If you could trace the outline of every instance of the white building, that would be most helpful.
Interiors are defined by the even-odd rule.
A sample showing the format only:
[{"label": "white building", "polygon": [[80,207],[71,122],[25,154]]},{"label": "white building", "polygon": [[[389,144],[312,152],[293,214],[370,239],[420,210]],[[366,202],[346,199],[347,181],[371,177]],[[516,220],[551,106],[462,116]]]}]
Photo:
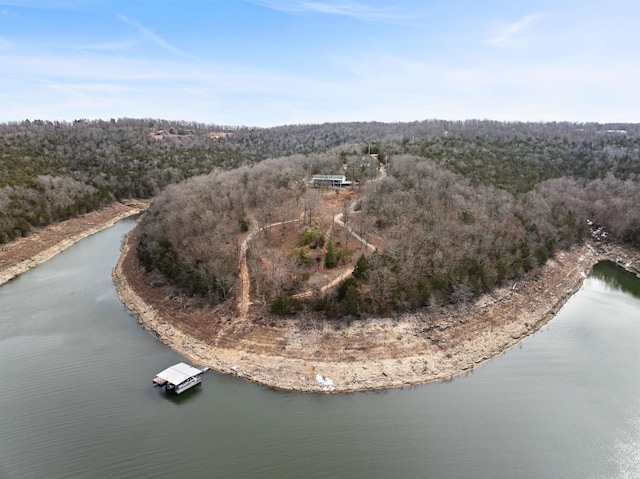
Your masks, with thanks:
[{"label": "white building", "polygon": [[311,182],[311,187],[317,188],[322,187],[344,187],[351,186],[352,182],[346,180],[346,175],[313,175]]}]

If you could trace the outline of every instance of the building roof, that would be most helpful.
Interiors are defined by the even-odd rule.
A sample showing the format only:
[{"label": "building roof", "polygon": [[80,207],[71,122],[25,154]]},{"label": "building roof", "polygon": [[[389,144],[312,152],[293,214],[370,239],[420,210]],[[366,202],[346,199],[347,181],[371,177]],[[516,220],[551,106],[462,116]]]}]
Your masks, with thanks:
[{"label": "building roof", "polygon": [[184,363],[179,363],[170,367],[157,374],[157,378],[158,377],[165,380],[174,385],[178,385],[191,377],[202,373],[203,371],[194,367],[188,365]]},{"label": "building roof", "polygon": [[314,175],[312,179],[313,180],[336,180],[340,181],[345,179],[345,175]]}]

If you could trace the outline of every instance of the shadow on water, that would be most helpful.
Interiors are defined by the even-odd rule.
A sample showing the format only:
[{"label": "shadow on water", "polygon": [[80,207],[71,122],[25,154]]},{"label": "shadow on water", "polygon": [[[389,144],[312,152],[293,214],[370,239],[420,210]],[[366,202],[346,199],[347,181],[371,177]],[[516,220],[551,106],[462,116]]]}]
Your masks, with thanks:
[{"label": "shadow on water", "polygon": [[614,262],[606,261],[595,265],[591,274],[594,277],[604,282],[609,287],[614,290],[628,293],[639,299],[640,297],[640,283],[635,276],[618,266]]},{"label": "shadow on water", "polygon": [[159,393],[173,404],[180,405],[186,404],[192,401],[202,393],[202,385],[201,383],[179,394],[172,391],[167,391],[164,387],[160,388]]}]

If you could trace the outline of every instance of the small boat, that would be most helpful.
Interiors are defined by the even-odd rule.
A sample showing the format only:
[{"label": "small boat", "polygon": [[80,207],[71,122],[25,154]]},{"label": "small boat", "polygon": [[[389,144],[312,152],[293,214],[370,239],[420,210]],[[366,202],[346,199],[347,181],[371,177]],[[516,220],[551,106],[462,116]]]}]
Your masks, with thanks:
[{"label": "small boat", "polygon": [[179,363],[160,372],[153,380],[154,386],[164,386],[167,391],[174,391],[177,395],[202,382],[201,381],[201,376],[204,371],[188,365],[184,363]]}]

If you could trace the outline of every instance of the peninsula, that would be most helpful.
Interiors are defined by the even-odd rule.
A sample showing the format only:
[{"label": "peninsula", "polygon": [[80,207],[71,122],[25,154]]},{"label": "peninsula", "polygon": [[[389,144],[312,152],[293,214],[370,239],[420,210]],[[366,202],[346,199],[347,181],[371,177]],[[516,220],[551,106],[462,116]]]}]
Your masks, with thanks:
[{"label": "peninsula", "polygon": [[601,261],[614,261],[639,276],[640,253],[619,245],[610,245],[589,241],[568,251],[560,251],[537,274],[482,296],[470,304],[456,305],[391,317],[367,318],[345,324],[323,321],[311,325],[303,318],[266,322],[260,317],[240,317],[233,309],[203,307],[187,298],[175,296],[170,285],[153,283],[142,268],[133,251],[136,235],[135,231],[124,241],[121,258],[112,274],[119,297],[145,327],[162,342],[195,363],[279,389],[304,392],[349,392],[410,386],[437,380],[446,380],[470,371],[480,364],[497,356],[546,324],[578,289],[595,264]]},{"label": "peninsula", "polygon": [[[273,128],[237,128],[158,120],[123,119],[115,121],[27,122],[0,125],[4,146],[0,192],[0,282],[5,282],[118,219],[147,209],[128,239],[113,275],[120,297],[144,325],[164,343],[202,365],[286,390],[332,392],[397,387],[450,378],[473,369],[542,327],[573,294],[596,262],[609,259],[630,270],[638,267],[640,242],[640,160],[640,127],[635,124],[587,124],[433,120],[393,124],[375,122],[285,126]],[[121,198],[148,198],[135,203]]]},{"label": "peninsula", "polygon": [[[391,317],[369,318],[341,326],[328,322],[309,328],[302,319],[266,324],[257,318],[238,323],[234,312],[196,307],[172,295],[171,286],[152,284],[131,249],[136,234],[135,230],[122,245],[122,254],[113,272],[113,278],[120,298],[142,324],[162,342],[195,363],[279,389],[312,392],[346,392],[407,386],[455,377],[500,354],[546,324],[580,286],[594,264],[600,261],[613,261],[639,276],[640,253],[627,247],[591,241],[559,253],[537,275],[480,297],[473,303]],[[121,219],[147,210],[148,202],[127,201],[47,227],[28,236],[4,245],[0,251],[0,284],[45,261],[81,239],[110,226]]]}]

